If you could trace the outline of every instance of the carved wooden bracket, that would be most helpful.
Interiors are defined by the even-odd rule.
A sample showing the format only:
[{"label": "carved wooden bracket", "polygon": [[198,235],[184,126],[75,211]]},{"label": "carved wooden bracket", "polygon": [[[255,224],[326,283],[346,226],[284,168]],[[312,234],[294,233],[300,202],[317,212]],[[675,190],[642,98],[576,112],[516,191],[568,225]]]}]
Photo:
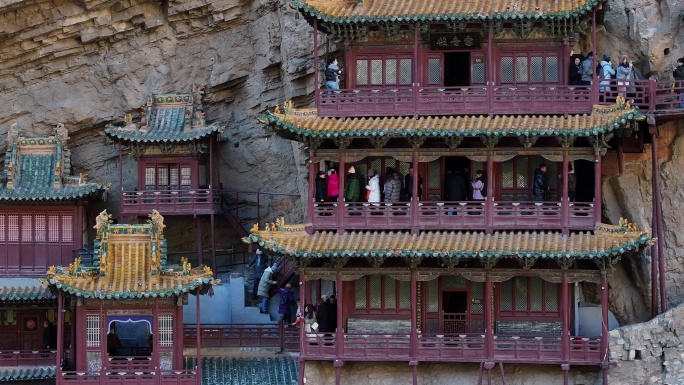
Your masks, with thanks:
[{"label": "carved wooden bracket", "polygon": [[529,136],[518,136],[518,138],[522,145],[526,148],[530,148],[535,144],[539,137],[538,135],[531,135]]},{"label": "carved wooden bracket", "polygon": [[379,268],[384,262],[387,258],[383,256],[368,256],[366,258],[371,266],[375,268]]},{"label": "carved wooden bracket", "polygon": [[482,142],[486,147],[491,149],[492,148],[496,146],[500,139],[500,137],[496,136],[479,135]]},{"label": "carved wooden bracket", "polygon": [[334,142],[337,148],[344,150],[348,148],[348,147],[351,143],[353,139],[354,138],[347,136],[343,136],[345,137],[338,137],[333,139]]},{"label": "carved wooden bracket", "polygon": [[377,149],[381,149],[385,147],[389,140],[389,136],[385,135],[381,136],[370,137],[369,139],[373,146]]},{"label": "carved wooden bracket", "polygon": [[314,137],[298,135],[299,141],[303,143],[311,150],[316,150],[320,145],[322,141],[323,140],[319,137]]},{"label": "carved wooden bracket", "polygon": [[451,149],[456,149],[462,142],[464,138],[459,136],[451,136],[449,137],[444,137],[443,139],[446,145]]},{"label": "carved wooden bracket", "polygon": [[423,257],[414,256],[408,258],[408,264],[411,269],[414,269],[418,267],[422,261],[423,259]]},{"label": "carved wooden bracket", "polygon": [[334,266],[338,269],[344,267],[347,263],[350,257],[346,256],[338,256],[336,257],[331,257],[330,259]]},{"label": "carved wooden bracket", "polygon": [[173,144],[164,142],[164,143],[159,144],[160,151],[164,154],[167,155],[172,153],[175,146]]},{"label": "carved wooden bracket", "polygon": [[417,149],[421,147],[424,143],[427,137],[423,136],[407,136],[406,139],[411,146],[412,148]]},{"label": "carved wooden bracket", "polygon": [[132,156],[137,159],[143,156],[146,150],[146,146],[144,144],[135,142],[129,145],[129,150]]},{"label": "carved wooden bracket", "polygon": [[557,136],[556,138],[559,144],[564,148],[568,148],[572,147],[573,144],[577,137],[573,136]]},{"label": "carved wooden bracket", "polygon": [[556,262],[561,269],[563,270],[567,270],[571,268],[574,262],[574,258],[559,258],[561,259],[556,259]]},{"label": "carved wooden bracket", "polygon": [[458,258],[446,257],[442,257],[442,261],[445,266],[450,269],[454,269],[458,264],[460,261],[460,259]]},{"label": "carved wooden bracket", "polygon": [[529,269],[534,265],[537,260],[537,258],[533,257],[525,256],[527,257],[523,257],[520,261],[521,264],[524,269]]},{"label": "carved wooden bracket", "polygon": [[608,141],[612,138],[614,134],[613,132],[608,132],[610,133],[604,133],[593,136],[588,136],[587,138],[594,148],[598,150],[598,149],[609,148]]},{"label": "carved wooden bracket", "polygon": [[482,262],[485,267],[485,269],[491,269],[495,266],[498,261],[498,258],[494,257],[489,257],[487,258],[482,260]]}]

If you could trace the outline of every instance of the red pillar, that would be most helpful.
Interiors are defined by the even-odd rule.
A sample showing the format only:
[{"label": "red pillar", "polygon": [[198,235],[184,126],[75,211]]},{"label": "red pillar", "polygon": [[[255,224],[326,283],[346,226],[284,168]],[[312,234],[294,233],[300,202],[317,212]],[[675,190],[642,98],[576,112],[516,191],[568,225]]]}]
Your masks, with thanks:
[{"label": "red pillar", "polygon": [[[58,305],[57,312],[57,343],[56,350],[57,348],[56,359],[56,378],[59,379],[61,378],[61,366],[63,350],[64,330],[64,309],[62,293],[61,291],[58,291],[57,298]],[[73,346],[72,349],[73,352]]]},{"label": "red pillar", "polygon": [[602,369],[603,385],[608,385],[608,371],[609,367],[608,346],[608,289],[609,289],[608,285],[607,272],[603,269],[601,272],[601,296],[602,318],[602,327],[601,350],[602,363],[601,365]]},{"label": "red pillar", "polygon": [[569,200],[569,195],[568,191],[569,185],[569,163],[568,152],[564,150],[563,154],[562,165],[562,196],[561,200],[562,208],[562,219],[563,233],[567,235],[569,232],[569,208],[571,203]]},{"label": "red pillar", "polygon": [[594,202],[594,222],[601,222],[602,218],[602,202],[601,185],[602,177],[601,162],[601,158],[600,149],[596,147],[595,160],[595,164],[594,171],[595,175]]},{"label": "red pillar", "polygon": [[196,227],[196,237],[198,257],[198,264],[201,265],[203,264],[203,255],[202,234],[200,217],[196,215],[195,219]]},{"label": "red pillar", "polygon": [[335,335],[336,341],[335,340],[336,354],[337,360],[341,360],[341,357],[344,352],[344,335],[345,329],[343,326],[343,310],[342,306],[343,296],[343,284],[342,275],[340,270],[338,270],[336,278],[337,290],[337,300],[336,298],[337,316],[336,323],[337,327]]},{"label": "red pillar", "polygon": [[314,86],[315,106],[318,107],[319,105],[320,94],[319,89],[320,89],[319,66],[318,43],[318,27],[317,18],[314,18],[313,24],[314,32],[313,40],[314,46],[314,75],[315,79]]},{"label": "red pillar", "polygon": [[485,209],[485,224],[487,233],[491,233],[494,225],[493,215],[494,213],[494,202],[493,173],[494,175],[493,168],[493,156],[490,150],[487,156],[487,179],[486,183],[487,193]]},{"label": "red pillar", "polygon": [[[600,57],[599,53],[597,49],[597,42],[596,29],[597,31],[596,22],[596,10],[592,10],[592,50],[594,53],[593,57],[593,61],[594,68],[598,62],[598,58]],[[594,71],[592,84],[591,89],[591,94],[592,104],[597,104],[599,100],[599,96],[598,94],[599,88],[597,78],[598,74]]]},{"label": "red pillar", "polygon": [[[152,363],[155,368],[159,368],[159,372],[161,371],[160,361],[159,346],[159,313],[158,298],[154,298],[154,304],[152,321],[150,326],[152,335],[153,335],[152,342],[152,357],[151,355]],[[175,355],[179,353],[182,354],[182,349],[175,349],[174,354]],[[161,378],[160,373],[156,373],[156,378]]]},{"label": "red pillar", "polygon": [[217,264],[216,251],[215,228],[215,222],[214,213],[210,214],[210,230],[211,236],[212,258],[212,266],[214,277],[215,279],[217,276]]},{"label": "red pillar", "polygon": [[493,311],[493,289],[491,277],[491,272],[488,268],[485,272],[484,294],[485,298],[484,309],[485,338],[486,344],[486,361],[493,362],[494,354],[494,340]]},{"label": "red pillar", "polygon": [[[488,40],[486,58],[486,66],[488,70],[487,87],[487,99],[490,112],[493,108],[493,94],[495,82],[494,81],[495,77],[494,72],[493,44],[493,20],[490,19],[488,23]],[[487,186],[488,192],[491,191],[489,186]]]},{"label": "red pillar", "polygon": [[413,80],[412,84],[413,84],[412,90],[413,94],[413,106],[414,116],[417,116],[418,104],[418,89],[420,86],[419,80],[418,55],[419,28],[419,24],[417,21],[414,25],[413,50]]},{"label": "red pillar", "polygon": [[124,190],[122,172],[123,167],[122,154],[122,144],[120,140],[119,143],[118,149],[119,161],[119,170],[120,194],[120,208],[123,204],[124,202],[123,192]]},{"label": "red pillar", "polygon": [[346,173],[347,173],[345,159],[344,155],[340,155],[338,165],[339,189],[339,193],[338,198],[336,215],[337,213],[337,230],[339,234],[344,233],[344,225],[345,203],[344,193],[345,189]]},{"label": "red pillar", "polygon": [[414,150],[413,154],[412,165],[413,170],[412,179],[412,195],[410,200],[411,204],[411,228],[413,234],[418,234],[419,230],[418,209],[420,198],[418,195],[419,177],[419,159],[418,152]]},{"label": "red pillar", "polygon": [[417,296],[417,279],[415,270],[411,270],[410,280],[411,310],[411,323],[410,346],[410,352],[411,360],[410,364],[412,367],[413,385],[418,384],[417,373],[418,344],[417,303],[418,305]]},{"label": "red pillar", "polygon": [[314,212],[315,198],[315,188],[317,175],[316,168],[317,165],[315,155],[315,151],[312,149],[310,149],[311,153],[310,159],[309,180],[309,193],[307,207],[307,224],[313,225]]},{"label": "red pillar", "polygon": [[562,274],[561,287],[561,306],[562,328],[562,337],[561,341],[562,345],[562,361],[567,363],[570,358],[570,332],[569,328],[570,324],[570,309],[569,292],[567,272],[564,270]]},{"label": "red pillar", "polygon": [[[306,355],[306,337],[304,320],[301,320],[299,324],[300,340],[299,370],[298,377],[298,385],[303,385]],[[304,312],[305,307],[308,302],[306,299],[306,279],[304,269],[300,268],[299,271],[300,280],[299,284],[300,296],[300,314],[297,314],[297,317],[301,317],[301,312]]]},{"label": "red pillar", "polygon": [[201,385],[202,376],[201,347],[201,338],[200,315],[200,288],[197,289],[196,298],[196,352],[197,367],[196,370],[196,381],[197,385]]}]

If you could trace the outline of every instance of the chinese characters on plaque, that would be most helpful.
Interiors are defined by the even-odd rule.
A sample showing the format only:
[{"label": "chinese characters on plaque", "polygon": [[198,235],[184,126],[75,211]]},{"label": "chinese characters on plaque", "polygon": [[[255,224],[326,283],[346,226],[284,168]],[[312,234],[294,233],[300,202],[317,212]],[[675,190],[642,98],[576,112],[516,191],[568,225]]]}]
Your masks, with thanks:
[{"label": "chinese characters on plaque", "polygon": [[430,39],[431,49],[434,50],[467,49],[480,49],[480,37],[478,32],[466,32],[464,33],[445,33],[431,34]]}]

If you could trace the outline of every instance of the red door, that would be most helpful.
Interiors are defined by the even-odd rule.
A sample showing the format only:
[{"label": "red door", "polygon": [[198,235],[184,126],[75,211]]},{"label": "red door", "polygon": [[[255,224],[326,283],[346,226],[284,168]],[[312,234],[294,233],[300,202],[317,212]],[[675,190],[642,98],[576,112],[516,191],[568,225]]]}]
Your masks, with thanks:
[{"label": "red door", "polygon": [[22,350],[33,350],[42,349],[42,317],[40,312],[23,312],[19,314],[20,328],[20,341]]}]

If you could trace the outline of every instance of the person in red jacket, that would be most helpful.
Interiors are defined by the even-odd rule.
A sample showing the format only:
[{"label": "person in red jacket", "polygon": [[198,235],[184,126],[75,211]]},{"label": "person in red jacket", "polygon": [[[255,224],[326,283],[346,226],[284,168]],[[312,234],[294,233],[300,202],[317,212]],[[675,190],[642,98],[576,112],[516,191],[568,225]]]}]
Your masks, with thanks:
[{"label": "person in red jacket", "polygon": [[338,200],[339,190],[339,176],[335,169],[331,169],[328,176],[327,183],[327,201],[331,202],[335,202]]}]

